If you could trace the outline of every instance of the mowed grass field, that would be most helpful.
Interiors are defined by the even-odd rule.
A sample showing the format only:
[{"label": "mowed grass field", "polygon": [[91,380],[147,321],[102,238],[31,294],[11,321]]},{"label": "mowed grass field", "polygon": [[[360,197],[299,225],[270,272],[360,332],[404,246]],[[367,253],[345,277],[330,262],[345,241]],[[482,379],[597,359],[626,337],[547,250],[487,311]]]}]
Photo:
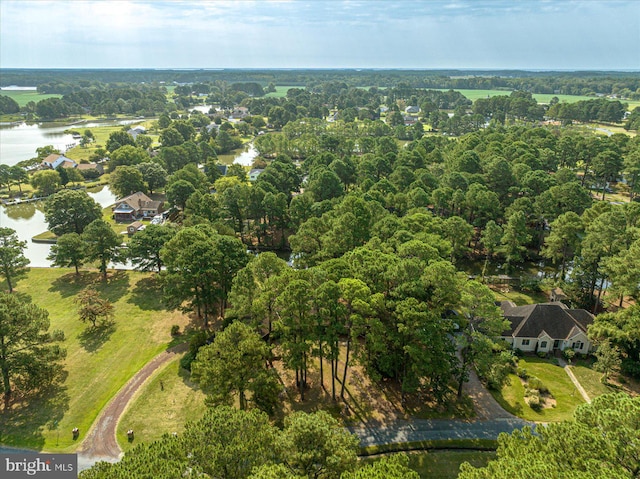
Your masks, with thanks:
[{"label": "mowed grass field", "polygon": [[36,103],[39,101],[50,98],[60,98],[63,96],[59,94],[41,94],[34,90],[0,90],[0,95],[8,96],[17,102],[20,107],[24,107],[31,101]]},{"label": "mowed grass field", "polygon": [[[76,277],[72,269],[32,268],[24,279],[18,282],[15,293],[30,296],[33,302],[49,311],[50,330],[60,329],[64,332],[67,355],[65,362],[66,378],[55,393],[21,402],[18,397],[11,410],[0,413],[0,444],[51,451],[73,451],[83,439],[100,411],[128,380],[151,359],[165,349],[171,340],[170,326],[177,323],[183,331],[190,319],[180,313],[165,310],[160,302],[160,289],[153,274],[130,271],[110,271],[107,283],[102,282],[98,271],[81,271],[80,277]],[[112,326],[92,330],[78,319],[74,298],[82,289],[91,284],[114,305],[114,321]],[[71,432],[75,426],[80,430],[80,438],[73,442]],[[0,288],[6,289],[5,284],[0,282]]]},{"label": "mowed grass field", "polygon": [[[186,423],[200,419],[205,413],[204,395],[197,385],[189,379],[189,373],[185,370],[180,368],[180,357],[177,357],[148,380],[138,392],[123,415],[118,425],[116,434],[119,445],[125,452],[143,441],[148,443],[158,439],[165,433],[182,432]],[[135,433],[135,441],[129,443],[126,433],[128,429],[133,429]]]},{"label": "mowed grass field", "polygon": [[275,92],[271,92],[266,94],[265,97],[271,97],[280,98],[285,97],[289,89],[294,88],[300,88],[304,89],[306,87],[302,86],[275,86],[276,90]]},{"label": "mowed grass field", "polygon": [[535,411],[524,402],[524,386],[519,377],[514,374],[509,375],[510,384],[505,386],[500,392],[490,391],[494,397],[505,410],[526,420],[538,422],[553,422],[571,419],[574,411],[577,406],[584,403],[584,400],[562,367],[553,364],[548,360],[532,357],[520,358],[519,367],[526,369],[529,375],[537,377],[546,385],[556,401],[555,407],[546,407],[540,411]]}]

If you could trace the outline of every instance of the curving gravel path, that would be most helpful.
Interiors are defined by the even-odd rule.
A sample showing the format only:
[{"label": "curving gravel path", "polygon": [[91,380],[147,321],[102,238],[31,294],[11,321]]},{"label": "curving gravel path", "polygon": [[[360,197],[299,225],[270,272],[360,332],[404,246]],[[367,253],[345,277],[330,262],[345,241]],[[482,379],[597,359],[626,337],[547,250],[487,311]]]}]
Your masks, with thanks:
[{"label": "curving gravel path", "polygon": [[146,380],[157,370],[172,360],[176,354],[184,352],[188,349],[188,344],[182,344],[166,350],[155,357],[133,376],[120,390],[101,412],[77,450],[79,465],[79,469],[84,469],[101,460],[110,462],[117,461],[120,457],[122,452],[116,440],[116,429],[118,421],[134,395]]}]

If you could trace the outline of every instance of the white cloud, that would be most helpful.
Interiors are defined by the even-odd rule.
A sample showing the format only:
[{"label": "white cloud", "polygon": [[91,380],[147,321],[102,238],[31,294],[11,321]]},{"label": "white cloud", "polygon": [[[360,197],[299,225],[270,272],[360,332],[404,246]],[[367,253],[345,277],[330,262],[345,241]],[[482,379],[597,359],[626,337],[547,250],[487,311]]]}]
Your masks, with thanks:
[{"label": "white cloud", "polygon": [[640,61],[637,45],[640,38],[640,1],[479,0],[329,1],[204,1],[82,0],[36,1],[0,0],[0,67],[282,67],[531,68],[638,68]]}]

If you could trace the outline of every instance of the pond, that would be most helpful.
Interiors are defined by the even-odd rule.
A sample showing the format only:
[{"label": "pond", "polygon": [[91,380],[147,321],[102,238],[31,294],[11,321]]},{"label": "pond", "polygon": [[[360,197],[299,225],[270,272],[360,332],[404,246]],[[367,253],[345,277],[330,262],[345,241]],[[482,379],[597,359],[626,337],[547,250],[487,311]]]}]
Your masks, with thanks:
[{"label": "pond", "polygon": [[[17,235],[21,241],[26,241],[27,246],[24,254],[30,261],[30,266],[37,267],[49,267],[51,263],[47,258],[49,254],[51,245],[31,242],[31,238],[36,235],[45,232],[48,228],[43,212],[44,202],[35,202],[16,205],[5,207],[0,207],[0,227],[7,227],[16,231]],[[104,208],[113,204],[116,198],[108,187],[105,186],[87,191],[92,198]]]},{"label": "pond", "polygon": [[27,160],[36,156],[36,148],[51,145],[60,151],[64,151],[78,144],[80,140],[75,140],[72,135],[63,133],[70,128],[79,129],[92,128],[104,126],[126,125],[141,122],[140,118],[127,120],[106,120],[84,121],[62,125],[58,123],[34,123],[30,124],[23,122],[16,124],[0,125],[0,160],[2,164],[14,165],[20,161]]}]

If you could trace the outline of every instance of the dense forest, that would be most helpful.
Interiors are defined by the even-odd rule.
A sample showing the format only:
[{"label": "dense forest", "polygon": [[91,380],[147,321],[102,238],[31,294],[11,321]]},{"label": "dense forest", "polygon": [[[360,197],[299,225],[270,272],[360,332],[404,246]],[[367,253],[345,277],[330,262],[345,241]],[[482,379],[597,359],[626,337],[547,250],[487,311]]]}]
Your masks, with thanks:
[{"label": "dense forest", "polygon": [[[123,73],[118,81],[136,79],[129,85],[107,83],[114,71],[93,72],[92,80],[74,80],[84,72],[58,71],[39,84],[39,72],[10,72],[9,81],[37,83],[39,90],[64,95],[32,105],[35,115],[54,118],[82,112],[154,116],[153,139],[143,134],[134,139],[125,129],[111,133],[98,157],[105,158],[111,189],[121,198],[138,191],[164,194],[172,221],[137,232],[125,248],[88,195],[63,188],[62,170],[37,171],[30,176],[33,187],[51,195],[45,207],[46,220],[59,239],[50,256],[55,265],[80,267],[97,261],[106,281],[108,262],[130,260],[137,269],[156,271],[165,306],[189,313],[201,323],[204,332],[193,337],[182,363],[205,393],[210,407],[237,403],[240,409],[273,414],[280,400],[275,360],[295,378],[294,386],[302,403],[312,388],[321,388],[334,402],[345,398],[346,378],[357,365],[372,382],[391,384],[400,392],[401,408],[416,398],[437,408],[459,401],[472,367],[487,387],[499,390],[518,365],[515,352],[499,338],[508,326],[489,286],[500,278],[530,293],[561,286],[572,305],[599,313],[589,331],[593,340],[612,347],[622,373],[640,378],[640,338],[637,331],[640,291],[640,137],[619,133],[604,135],[570,124],[590,121],[621,122],[628,106],[617,100],[597,98],[572,103],[538,104],[531,92],[637,95],[639,78],[623,74],[573,75],[517,72],[518,76],[447,77],[418,72],[339,71],[328,81],[321,81],[332,71],[202,72],[153,72],[144,70]],[[188,453],[210,454],[201,439],[217,440],[207,432],[222,425],[234,430],[240,422],[255,429],[256,455],[232,477],[249,477],[253,467],[265,468],[263,477],[312,474],[299,457],[310,452],[296,447],[296,428],[337,429],[334,421],[324,416],[292,415],[281,431],[271,427],[265,414],[238,415],[231,409],[214,409],[180,439],[169,438],[137,449],[118,467],[136,467],[167,454],[172,472],[183,470]],[[246,168],[235,164],[224,168],[218,157],[250,141],[259,154],[251,167],[262,171],[250,182]],[[356,450],[348,436],[337,435],[332,452],[336,453],[334,477],[352,470]],[[459,92],[433,89],[472,87],[517,89],[472,103]],[[282,97],[265,97],[274,84],[290,84],[299,83]],[[202,100],[218,106],[207,114],[185,109]],[[16,171],[3,167],[0,182],[10,188],[16,181]],[[100,465],[85,477],[106,477],[112,466]],[[530,275],[526,269],[543,263],[546,275]],[[181,81],[171,96],[160,81]],[[205,463],[192,462],[195,472],[213,474]],[[320,385],[308,381],[310,370],[319,370]],[[616,201],[603,201],[615,185]],[[242,120],[228,121],[242,107]],[[626,125],[637,125],[637,109]],[[289,256],[289,264],[274,253]]]},{"label": "dense forest", "polygon": [[485,71],[463,70],[351,70],[347,69],[273,70],[222,69],[218,70],[33,70],[3,69],[2,86],[14,85],[27,86],[38,86],[41,92],[66,94],[70,92],[73,85],[88,86],[95,82],[108,83],[140,83],[167,82],[190,83],[224,81],[229,83],[242,82],[256,82],[266,86],[270,83],[304,87],[335,81],[343,82],[351,86],[364,87],[370,86],[389,87],[405,82],[415,88],[452,89],[491,89],[522,90],[534,93],[547,93],[580,95],[615,94],[632,99],[639,99],[640,78],[636,72],[568,72],[508,70],[489,70]]}]

